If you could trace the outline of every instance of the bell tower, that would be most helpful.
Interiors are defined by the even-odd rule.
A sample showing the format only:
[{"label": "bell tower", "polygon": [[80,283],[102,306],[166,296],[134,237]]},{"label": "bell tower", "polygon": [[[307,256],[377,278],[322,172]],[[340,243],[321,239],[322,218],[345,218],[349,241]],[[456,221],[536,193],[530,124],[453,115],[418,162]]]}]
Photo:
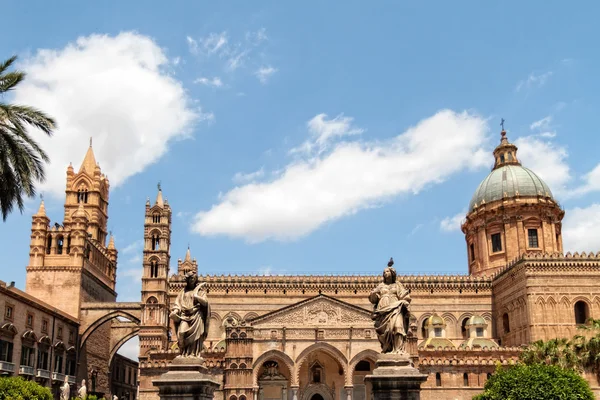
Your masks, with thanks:
[{"label": "bell tower", "polygon": [[150,201],[146,201],[145,212],[143,262],[142,289],[142,321],[139,335],[140,343],[140,357],[145,357],[149,350],[165,350],[168,344],[169,308],[168,283],[170,256],[171,232],[171,223],[172,211],[167,201],[163,199],[162,191],[159,183],[155,204],[151,206]]}]

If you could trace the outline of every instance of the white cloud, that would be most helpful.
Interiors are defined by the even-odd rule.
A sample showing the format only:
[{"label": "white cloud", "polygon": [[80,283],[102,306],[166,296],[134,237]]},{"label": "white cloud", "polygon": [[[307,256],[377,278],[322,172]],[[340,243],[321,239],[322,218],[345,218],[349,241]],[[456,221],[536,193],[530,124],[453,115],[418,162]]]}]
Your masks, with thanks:
[{"label": "white cloud", "polygon": [[198,212],[192,230],[203,235],[226,235],[245,239],[250,242],[257,242],[269,239],[282,240],[293,240],[308,234],[326,223],[381,204],[401,194],[416,193],[431,185],[442,182],[454,174],[489,164],[489,152],[483,149],[486,139],[487,125],[483,118],[466,112],[458,113],[448,110],[443,110],[411,127],[406,132],[387,142],[340,142],[327,154],[309,155],[306,159],[293,161],[285,167],[283,171],[270,181],[254,182],[234,188],[220,197],[220,202],[207,211]]},{"label": "white cloud", "polygon": [[271,66],[262,66],[254,73],[262,84],[266,84],[270,77],[272,75],[278,71],[278,69]]},{"label": "white cloud", "polygon": [[563,225],[562,234],[564,251],[592,252],[596,252],[600,250],[600,204],[594,203],[587,207],[583,208],[575,208],[565,211],[565,216],[563,220]]},{"label": "white cloud", "polygon": [[538,75],[531,73],[528,78],[520,81],[516,86],[515,91],[519,92],[523,89],[528,89],[534,87],[542,87],[549,79],[553,75],[553,71],[548,71]]},{"label": "white cloud", "polygon": [[187,41],[190,53],[194,54],[198,54],[199,46],[198,48],[198,43],[196,40],[189,36],[187,36],[186,38],[186,42]]},{"label": "white cloud", "polygon": [[51,157],[51,163],[47,168],[47,181],[38,188],[59,197],[64,196],[65,169],[72,160],[77,171],[88,146],[90,135],[94,140],[94,152],[113,188],[122,184],[127,178],[140,172],[160,159],[167,151],[169,142],[189,135],[194,122],[211,117],[193,108],[182,84],[168,73],[169,60],[162,49],[151,38],[126,31],[116,36],[96,35],[81,37],[59,50],[39,50],[34,56],[24,59],[19,67],[27,72],[28,76],[15,93],[15,103],[23,103],[42,109],[57,120],[58,128],[53,138],[41,137],[38,141]]},{"label": "white cloud", "polygon": [[[133,280],[137,283],[141,281],[143,273],[143,269],[141,268],[133,268],[131,269],[119,270],[119,276],[129,278]],[[141,258],[140,256],[140,260],[141,262]]]},{"label": "white cloud", "polygon": [[121,346],[117,353],[135,361],[138,361],[139,353],[139,337],[135,336],[129,340]]},{"label": "white cloud", "polygon": [[242,66],[243,66],[246,58],[250,53],[250,49],[243,49],[241,50],[237,49],[233,51],[229,55],[227,62],[227,68],[232,71],[237,69]]},{"label": "white cloud", "polygon": [[142,248],[144,241],[140,239],[128,245],[121,250],[121,254],[126,254],[133,253],[138,251]]},{"label": "white cloud", "polygon": [[202,85],[219,88],[218,87],[223,87],[223,83],[219,77],[213,77],[212,79],[204,77],[202,77],[195,80],[194,79],[194,83],[202,84]]},{"label": "white cloud", "polygon": [[244,174],[244,173],[239,172],[234,175],[233,180],[234,183],[245,183],[255,181],[263,177],[265,173],[264,168],[260,167],[262,168],[258,170],[253,172]]},{"label": "white cloud", "polygon": [[589,172],[583,176],[584,183],[578,187],[572,190],[569,194],[574,197],[583,195],[592,192],[596,191],[600,191],[600,163]]},{"label": "white cloud", "polygon": [[222,32],[220,33],[212,33],[207,36],[201,40],[202,46],[203,48],[209,55],[221,52],[222,50],[226,49],[228,41],[227,32]]},{"label": "white cloud", "polygon": [[515,143],[518,148],[518,157],[523,165],[533,171],[548,184],[554,195],[562,196],[567,193],[566,186],[569,182],[571,178],[570,168],[566,161],[567,156],[567,152],[565,148],[548,141],[541,140],[535,136],[527,136],[516,139]]},{"label": "white cloud", "polygon": [[358,135],[364,132],[364,129],[358,128],[352,125],[354,119],[351,117],[347,117],[341,114],[332,119],[327,120],[327,115],[323,113],[317,115],[307,122],[308,129],[312,139],[307,141],[300,146],[291,150],[291,153],[303,152],[310,153],[317,146],[320,152],[324,151],[330,142],[341,137],[346,136]]},{"label": "white cloud", "polygon": [[440,229],[444,232],[451,232],[460,231],[461,225],[466,216],[466,212],[464,211],[450,217],[445,217],[440,223]]},{"label": "white cloud", "polygon": [[543,129],[547,129],[552,121],[552,116],[547,116],[535,122],[534,122],[530,125],[530,129],[533,130]]}]

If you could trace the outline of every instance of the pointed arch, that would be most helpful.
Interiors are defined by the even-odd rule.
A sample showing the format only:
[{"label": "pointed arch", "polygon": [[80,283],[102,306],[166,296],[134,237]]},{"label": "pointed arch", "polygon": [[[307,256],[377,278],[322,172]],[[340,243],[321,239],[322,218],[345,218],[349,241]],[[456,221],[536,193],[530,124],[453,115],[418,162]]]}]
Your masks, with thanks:
[{"label": "pointed arch", "polygon": [[133,329],[133,331],[122,338],[115,344],[111,350],[109,358],[109,365],[111,365],[112,361],[114,358],[114,356],[122,346],[123,345],[132,338],[136,336],[138,336],[140,330],[139,325],[138,327]]},{"label": "pointed arch", "polygon": [[294,377],[295,382],[299,382],[299,378],[298,374],[303,364],[311,353],[321,351],[327,354],[333,358],[342,368],[344,372],[344,376],[347,377],[348,375],[348,362],[346,358],[342,352],[337,348],[330,344],[325,342],[318,342],[312,345],[311,345],[302,351],[296,360],[296,368],[295,372]]},{"label": "pointed arch", "polygon": [[288,370],[290,376],[291,384],[293,385],[295,373],[295,365],[293,360],[285,353],[279,350],[269,350],[259,356],[253,364],[253,374],[252,381],[254,387],[258,386],[258,373],[264,362],[271,360],[271,359],[282,362]]},{"label": "pointed arch", "polygon": [[125,318],[132,322],[135,322],[136,324],[140,324],[140,319],[134,315],[126,311],[122,310],[114,310],[99,318],[89,325],[81,335],[81,339],[79,347],[82,348],[90,335],[100,326],[106,322],[114,318],[121,317]]}]

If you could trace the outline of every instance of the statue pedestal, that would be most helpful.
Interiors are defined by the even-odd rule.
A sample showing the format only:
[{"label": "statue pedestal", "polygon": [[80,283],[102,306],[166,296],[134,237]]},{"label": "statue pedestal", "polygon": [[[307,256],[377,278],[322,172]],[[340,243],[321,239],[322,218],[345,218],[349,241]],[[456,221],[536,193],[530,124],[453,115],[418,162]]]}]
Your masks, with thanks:
[{"label": "statue pedestal", "polygon": [[203,358],[189,358],[177,357],[172,361],[168,371],[152,382],[159,390],[159,396],[161,400],[213,400],[214,392],[220,384],[213,380],[212,376],[208,374],[208,370],[203,365]]},{"label": "statue pedestal", "polygon": [[428,379],[426,374],[421,374],[419,370],[415,368],[408,354],[380,354],[372,375],[365,376],[365,381],[371,382],[374,400],[420,400],[421,383]]}]

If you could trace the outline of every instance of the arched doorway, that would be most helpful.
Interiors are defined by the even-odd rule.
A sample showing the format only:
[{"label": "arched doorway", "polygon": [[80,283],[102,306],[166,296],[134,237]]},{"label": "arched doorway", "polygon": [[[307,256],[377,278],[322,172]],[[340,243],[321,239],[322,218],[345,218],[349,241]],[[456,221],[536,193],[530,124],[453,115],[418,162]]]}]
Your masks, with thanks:
[{"label": "arched doorway", "polygon": [[313,395],[310,400],[324,400],[323,396],[320,395],[322,394],[317,393]]}]

